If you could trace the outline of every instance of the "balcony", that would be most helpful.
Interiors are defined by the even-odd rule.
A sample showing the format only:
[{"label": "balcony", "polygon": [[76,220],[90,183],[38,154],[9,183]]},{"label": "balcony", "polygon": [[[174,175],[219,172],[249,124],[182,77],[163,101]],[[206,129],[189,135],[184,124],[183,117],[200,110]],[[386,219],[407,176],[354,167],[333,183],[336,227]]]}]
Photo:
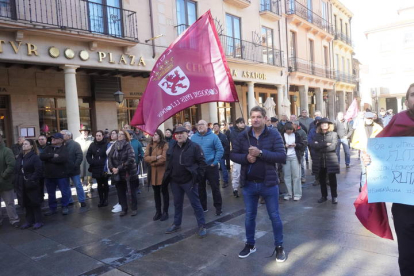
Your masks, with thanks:
[{"label": "balcony", "polygon": [[261,0],[260,9],[260,14],[262,17],[271,21],[277,21],[281,19],[281,11],[280,0]]},{"label": "balcony", "polygon": [[0,19],[3,23],[14,24],[28,23],[26,24],[34,25],[40,29],[47,30],[59,29],[63,31],[74,31],[104,35],[119,39],[134,41],[138,41],[137,18],[136,12],[106,5],[96,3],[84,0],[0,0]]},{"label": "balcony", "polygon": [[234,6],[241,8],[246,8],[250,6],[251,4],[251,0],[222,0],[225,2]]},{"label": "balcony", "polygon": [[340,72],[341,71],[336,71],[335,74],[335,80],[339,82],[350,83],[348,84],[353,84],[355,85],[357,83],[355,75],[352,75]]},{"label": "balcony", "polygon": [[332,79],[336,78],[333,76],[335,75],[333,70],[329,67],[322,65],[317,64],[311,61],[300,59],[295,57],[291,57],[290,59],[289,57],[289,72],[299,72],[324,78]]},{"label": "balcony", "polygon": [[283,51],[268,47],[258,44],[223,35],[220,36],[221,43],[227,57],[237,59],[249,61],[259,63],[271,65],[279,67],[284,67],[283,58]]},{"label": "balcony", "polygon": [[314,27],[319,28],[313,31],[318,34],[320,29],[323,32],[333,36],[335,34],[333,26],[329,21],[323,18],[319,15],[315,13],[302,4],[297,1],[293,0],[286,0],[286,11],[287,15],[295,15],[301,19],[296,19],[292,18],[294,24],[295,22],[298,26],[304,24],[310,29]]},{"label": "balcony", "polygon": [[[347,49],[352,51],[353,46],[351,38],[347,35],[339,31],[335,33],[335,41],[340,41],[340,43],[339,44],[340,48],[344,48],[343,47],[347,48]],[[342,45],[340,45],[340,44],[344,44]]]}]

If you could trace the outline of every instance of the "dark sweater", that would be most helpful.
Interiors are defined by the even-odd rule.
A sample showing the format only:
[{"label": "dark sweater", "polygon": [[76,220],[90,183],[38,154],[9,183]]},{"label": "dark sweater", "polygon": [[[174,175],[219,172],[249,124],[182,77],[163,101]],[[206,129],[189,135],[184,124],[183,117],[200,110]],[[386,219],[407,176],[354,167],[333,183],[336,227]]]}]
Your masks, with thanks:
[{"label": "dark sweater", "polygon": [[191,172],[187,170],[185,166],[184,166],[181,161],[180,163],[181,155],[185,147],[186,143],[185,143],[180,147],[177,143],[173,150],[172,157],[172,169],[171,178],[172,182],[178,183],[182,184],[190,182],[192,180],[192,176]]}]

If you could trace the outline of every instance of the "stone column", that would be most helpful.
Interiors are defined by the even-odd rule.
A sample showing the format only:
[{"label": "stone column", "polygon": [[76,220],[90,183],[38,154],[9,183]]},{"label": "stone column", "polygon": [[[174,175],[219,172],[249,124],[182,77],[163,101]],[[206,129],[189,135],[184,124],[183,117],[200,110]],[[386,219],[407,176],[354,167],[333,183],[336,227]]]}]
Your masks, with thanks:
[{"label": "stone column", "polygon": [[282,106],[284,99],[284,86],[282,85],[278,85],[277,88],[277,102],[278,118],[280,118],[280,117],[283,112],[283,106]]},{"label": "stone column", "polygon": [[209,105],[209,118],[210,122],[214,124],[214,123],[218,122],[218,117],[217,112],[218,114],[217,106],[217,102],[210,102]]},{"label": "stone column", "polygon": [[300,109],[302,110],[304,109],[308,111],[308,86],[299,86],[300,104]]},{"label": "stone column", "polygon": [[328,102],[327,107],[328,107],[326,112],[327,112],[326,116],[333,120],[337,117],[335,115],[335,111],[336,99],[335,90],[328,90]]},{"label": "stone column", "polygon": [[254,82],[248,82],[248,112],[247,117],[249,117],[250,109],[256,106],[255,98],[254,87]]},{"label": "stone column", "polygon": [[316,104],[316,110],[318,110],[322,112],[323,116],[326,116],[323,103],[323,88],[315,88]]},{"label": "stone column", "polygon": [[338,94],[338,107],[340,109],[336,111],[338,112],[346,112],[345,107],[345,91],[339,91],[337,92]]},{"label": "stone column", "polygon": [[64,65],[60,67],[64,70],[65,80],[65,89],[66,109],[68,129],[73,135],[73,139],[75,139],[80,135],[79,131],[80,127],[80,118],[78,98],[76,78],[76,70],[80,66],[70,65]]},{"label": "stone column", "polygon": [[402,97],[397,97],[397,110],[398,108],[397,113],[398,113],[404,110],[403,107],[402,101]]}]

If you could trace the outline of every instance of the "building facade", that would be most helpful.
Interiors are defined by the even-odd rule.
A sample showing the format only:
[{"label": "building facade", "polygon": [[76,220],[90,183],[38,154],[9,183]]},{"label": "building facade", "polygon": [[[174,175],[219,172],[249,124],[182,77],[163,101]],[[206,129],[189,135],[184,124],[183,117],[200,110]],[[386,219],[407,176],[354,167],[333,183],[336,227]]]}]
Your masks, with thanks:
[{"label": "building facade", "polygon": [[[279,0],[157,0],[143,1],[107,0],[94,1],[72,0],[61,1],[47,0],[9,0],[0,2],[0,130],[9,145],[20,135],[31,137],[67,129],[78,135],[79,127],[84,126],[95,131],[99,129],[117,129],[130,122],[146,86],[151,71],[158,57],[182,32],[207,10],[211,10],[241,103],[211,103],[194,106],[178,113],[164,123],[165,128],[187,120],[194,124],[201,119],[211,122],[231,122],[242,115],[247,117],[249,108],[270,98],[276,103],[274,110],[276,114],[299,114],[300,109],[309,109],[312,115],[315,108],[332,117],[335,111],[336,87],[334,52],[335,32],[333,21],[334,1],[314,0],[301,1]],[[115,91],[123,91],[124,98],[120,105],[114,101]],[[347,93],[349,86],[346,82],[341,86]],[[197,71],[197,66],[187,65]]]},{"label": "building facade", "polygon": [[373,110],[378,111],[383,107],[387,110],[391,109],[396,113],[406,109],[404,102],[407,89],[414,81],[414,66],[412,61],[414,60],[414,4],[410,1],[405,1],[403,6],[398,10],[398,20],[389,24],[370,30],[365,33],[367,38],[370,51],[368,57],[368,62],[369,66],[363,92],[364,102],[371,103]]}]

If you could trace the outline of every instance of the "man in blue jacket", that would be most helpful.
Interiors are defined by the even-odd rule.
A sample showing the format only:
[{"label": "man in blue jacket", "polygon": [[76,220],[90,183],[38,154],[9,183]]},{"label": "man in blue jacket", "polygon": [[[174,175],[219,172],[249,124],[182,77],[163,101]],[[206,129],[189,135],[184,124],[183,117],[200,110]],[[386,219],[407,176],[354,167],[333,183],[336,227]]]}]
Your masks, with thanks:
[{"label": "man in blue jacket", "polygon": [[245,131],[241,132],[233,142],[233,147],[230,156],[232,161],[241,164],[240,181],[241,186],[244,186],[243,193],[246,211],[245,223],[246,231],[246,244],[243,250],[239,254],[239,258],[245,258],[256,251],[255,244],[255,230],[258,202],[260,195],[264,198],[269,217],[272,223],[274,238],[274,242],[277,262],[283,262],[287,259],[283,247],[283,226],[279,214],[278,206],[279,190],[279,181],[276,167],[276,163],[286,163],[286,152],[282,138],[278,132],[272,128],[268,128],[265,124],[266,120],[266,110],[259,106],[255,106],[250,111],[250,116],[252,127],[248,127]]},{"label": "man in blue jacket", "polygon": [[204,153],[205,159],[207,165],[204,177],[201,181],[199,187],[199,196],[204,212],[208,212],[207,203],[206,181],[208,181],[211,187],[216,215],[218,216],[222,214],[222,199],[220,191],[219,180],[219,172],[218,165],[224,153],[224,150],[220,140],[217,135],[216,135],[209,129],[206,121],[201,120],[198,122],[197,129],[198,131],[192,136],[191,141],[199,145],[200,145]]}]

